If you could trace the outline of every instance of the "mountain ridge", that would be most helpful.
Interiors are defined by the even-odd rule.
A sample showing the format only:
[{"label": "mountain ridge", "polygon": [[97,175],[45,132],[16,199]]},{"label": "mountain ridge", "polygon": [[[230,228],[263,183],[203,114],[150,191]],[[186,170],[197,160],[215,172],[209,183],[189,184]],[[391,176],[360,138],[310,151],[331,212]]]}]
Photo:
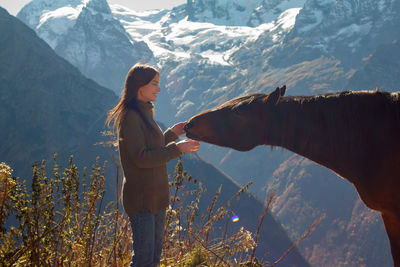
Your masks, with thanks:
[{"label": "mountain ridge", "polygon": [[[57,152],[68,158],[67,151],[80,149],[81,144],[94,139],[86,131],[95,131],[102,127],[104,123],[99,123],[106,115],[104,110],[111,108],[112,103],[116,102],[117,96],[111,91],[82,76],[78,69],[65,60],[56,55],[49,45],[38,38],[35,32],[28,28],[23,23],[9,15],[5,10],[1,8],[1,17],[2,23],[0,29],[2,33],[0,40],[2,50],[0,54],[1,62],[8,62],[0,67],[1,94],[4,102],[1,108],[2,119],[1,126],[9,130],[2,133],[1,155],[11,166],[25,175],[30,173],[30,159],[49,159],[52,154]],[[93,150],[90,145],[86,149]]]}]

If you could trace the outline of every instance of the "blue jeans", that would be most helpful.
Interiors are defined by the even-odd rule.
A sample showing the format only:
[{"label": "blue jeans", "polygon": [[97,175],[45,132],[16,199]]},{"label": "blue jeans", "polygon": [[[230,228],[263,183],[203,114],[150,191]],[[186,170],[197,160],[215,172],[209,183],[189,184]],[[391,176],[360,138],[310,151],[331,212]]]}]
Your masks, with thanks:
[{"label": "blue jeans", "polygon": [[159,264],[162,250],[164,230],[166,217],[166,211],[165,209],[155,214],[148,212],[139,212],[128,215],[131,223],[132,232],[133,248],[132,258],[130,267],[155,267]]}]

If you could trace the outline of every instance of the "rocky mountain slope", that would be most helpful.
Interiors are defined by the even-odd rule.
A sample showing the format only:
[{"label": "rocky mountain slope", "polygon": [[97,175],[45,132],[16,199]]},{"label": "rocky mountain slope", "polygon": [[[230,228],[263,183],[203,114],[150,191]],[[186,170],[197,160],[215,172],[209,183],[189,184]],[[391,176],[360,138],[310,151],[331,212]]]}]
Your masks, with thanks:
[{"label": "rocky mountain slope", "polygon": [[224,0],[188,0],[185,10],[185,16],[188,16],[188,21],[201,22],[205,22],[212,23],[216,25],[243,26],[247,26],[254,27],[275,20],[281,13],[294,5],[302,6],[304,4],[304,0],[300,0],[290,1],[286,0],[282,1],[274,0],[270,1],[258,0],[243,1],[237,0],[230,1]]},{"label": "rocky mountain slope", "polygon": [[313,266],[393,266],[390,251],[389,242],[379,213],[372,211],[363,204],[353,186],[348,182],[340,178],[332,172],[298,155],[292,155],[277,168],[268,182],[268,191],[276,190],[278,196],[273,205],[272,211],[279,219],[292,238],[297,238],[302,234],[303,228],[322,216],[326,216],[313,234],[299,245],[300,249]]},{"label": "rocky mountain slope", "polygon": [[400,86],[400,47],[399,40],[396,40],[391,43],[378,46],[373,54],[369,56],[364,67],[358,71],[349,79],[347,88],[355,90],[373,90],[377,89],[389,91],[395,90],[399,90]]},{"label": "rocky mountain slope", "polygon": [[5,10],[1,8],[0,41],[0,92],[2,104],[0,108],[0,127],[5,130],[0,133],[1,142],[0,147],[1,160],[11,165],[15,170],[15,175],[23,177],[30,174],[32,164],[36,161],[43,159],[51,159],[54,153],[59,153],[60,161],[64,160],[72,154],[76,154],[78,161],[85,159],[82,164],[92,165],[96,156],[103,149],[93,145],[101,139],[101,131],[104,127],[104,119],[107,111],[117,100],[117,96],[110,90],[100,86],[93,81],[82,76],[78,69],[60,57],[28,27],[17,19],[9,15]]},{"label": "rocky mountain slope", "polygon": [[75,66],[87,77],[95,80],[100,84],[118,93],[122,90],[124,78],[132,64],[139,61],[150,61],[153,57],[152,52],[144,42],[138,42],[134,40],[127,34],[118,20],[114,19],[106,0],[76,1],[64,1],[36,0],[27,4],[18,14],[18,18],[25,22],[27,25],[36,30],[37,34],[47,42],[56,52],[56,53],[70,62]]}]

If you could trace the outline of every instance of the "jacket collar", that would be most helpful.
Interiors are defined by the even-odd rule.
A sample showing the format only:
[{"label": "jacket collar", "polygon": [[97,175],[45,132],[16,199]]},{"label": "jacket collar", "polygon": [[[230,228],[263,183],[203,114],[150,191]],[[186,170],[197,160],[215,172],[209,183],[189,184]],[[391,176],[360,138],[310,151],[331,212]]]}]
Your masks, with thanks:
[{"label": "jacket collar", "polygon": [[137,105],[140,110],[145,113],[150,112],[154,107],[153,103],[151,102],[145,102],[138,100],[137,101]]}]

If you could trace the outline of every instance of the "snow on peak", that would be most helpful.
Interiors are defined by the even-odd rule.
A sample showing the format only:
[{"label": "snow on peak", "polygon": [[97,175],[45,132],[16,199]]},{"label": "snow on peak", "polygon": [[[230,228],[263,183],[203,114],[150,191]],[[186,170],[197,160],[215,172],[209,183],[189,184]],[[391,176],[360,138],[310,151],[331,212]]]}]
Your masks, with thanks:
[{"label": "snow on peak", "polygon": [[59,38],[75,25],[77,19],[84,9],[93,13],[102,13],[105,17],[109,16],[111,19],[111,10],[106,0],[56,0],[58,1],[50,0],[33,0],[22,8],[20,12],[16,15],[20,20],[24,21],[27,25],[36,30],[39,36],[42,38],[54,49],[57,45]]},{"label": "snow on peak", "polygon": [[[360,25],[370,23],[371,21],[375,21],[381,17],[391,17],[390,13],[392,9],[393,0],[365,0],[361,1],[345,0],[340,1],[334,0],[307,0],[299,16],[299,22],[296,26],[299,32],[309,32],[315,29],[322,31],[325,29],[329,28],[338,30],[344,26],[353,24],[355,22]],[[330,32],[326,34],[336,34],[331,32]]]},{"label": "snow on peak", "polygon": [[[51,18],[60,18],[64,15],[68,17],[76,18],[85,6],[97,12],[109,14],[112,13],[106,0],[56,0],[58,1],[50,0],[33,0],[23,7],[17,15],[17,17],[21,19],[31,27],[36,28],[39,24],[43,24],[44,20],[44,17]],[[55,14],[46,14],[53,12]]]},{"label": "snow on peak", "polygon": [[394,16],[398,16],[394,4],[396,0],[365,0],[361,1],[345,0],[338,1],[336,0],[307,0],[303,8],[297,17],[295,28],[294,26],[292,37],[299,36],[308,36],[307,41],[307,46],[311,48],[316,48],[326,53],[330,53],[338,47],[347,47],[349,52],[356,52],[361,46],[362,39],[369,38],[378,40],[377,36],[381,34],[381,28],[387,20],[390,22]]},{"label": "snow on peak", "polygon": [[[294,25],[296,16],[301,8],[305,0],[293,0],[291,1],[282,1],[279,6],[281,11],[276,14],[269,16],[269,23],[265,23],[261,24],[256,27],[242,26],[227,26],[227,22],[223,25],[216,24],[212,21],[203,22],[190,20],[189,16],[177,18],[174,10],[170,11],[166,10],[146,12],[136,12],[123,7],[119,5],[111,5],[111,9],[114,17],[120,21],[133,40],[142,41],[146,42],[156,57],[161,60],[171,57],[186,60],[193,58],[203,59],[212,64],[225,65],[231,65],[229,59],[232,54],[239,49],[242,44],[257,39],[260,35],[266,31],[272,31],[273,42],[278,42],[283,33],[289,31]],[[229,4],[233,2],[229,1],[218,1],[218,4],[224,3]]]},{"label": "snow on peak", "polygon": [[129,34],[132,41],[144,41],[157,57],[164,58],[171,56],[185,59],[198,56],[216,64],[227,65],[229,56],[238,49],[240,45],[248,41],[257,39],[260,34],[266,31],[274,31],[274,42],[278,40],[281,33],[289,30],[294,24],[296,16],[306,0],[193,0],[172,10],[156,10],[141,12],[130,10],[119,5],[113,5],[109,6],[106,0],[33,0],[20,11],[18,17],[36,31],[40,37],[47,41],[52,48],[56,47],[59,41],[76,23],[79,17],[88,12],[94,14],[101,13],[103,19],[110,20],[117,19]]},{"label": "snow on peak", "polygon": [[[81,0],[62,1],[62,0],[57,1],[47,0],[33,0],[27,4],[18,12],[17,16],[20,20],[24,21],[27,25],[34,29],[35,29],[39,23],[43,23],[41,16],[46,12],[51,12],[56,10],[60,8],[66,11],[66,7],[70,8],[75,9],[82,4]],[[71,10],[67,11],[67,16],[71,16]],[[57,16],[58,18],[60,13],[59,11]]]}]

